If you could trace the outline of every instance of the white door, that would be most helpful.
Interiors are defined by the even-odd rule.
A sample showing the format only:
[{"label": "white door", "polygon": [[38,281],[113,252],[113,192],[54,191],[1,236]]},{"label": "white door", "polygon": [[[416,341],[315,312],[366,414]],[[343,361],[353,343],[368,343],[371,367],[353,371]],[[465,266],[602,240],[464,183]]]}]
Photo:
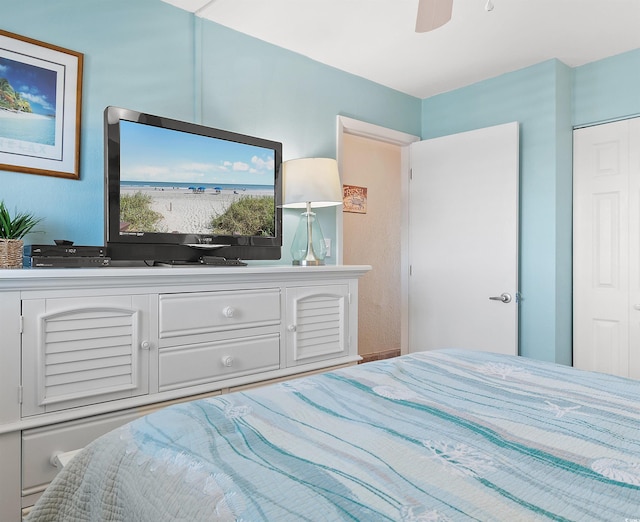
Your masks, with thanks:
[{"label": "white door", "polygon": [[453,347],[509,354],[518,354],[518,216],[519,182],[519,127],[517,122],[506,124],[419,142],[411,145],[412,177],[409,192],[409,243],[411,272],[409,288],[409,351],[415,351]]},{"label": "white door", "polygon": [[574,240],[573,363],[576,368],[640,378],[640,303],[640,118],[580,129],[574,131]]}]

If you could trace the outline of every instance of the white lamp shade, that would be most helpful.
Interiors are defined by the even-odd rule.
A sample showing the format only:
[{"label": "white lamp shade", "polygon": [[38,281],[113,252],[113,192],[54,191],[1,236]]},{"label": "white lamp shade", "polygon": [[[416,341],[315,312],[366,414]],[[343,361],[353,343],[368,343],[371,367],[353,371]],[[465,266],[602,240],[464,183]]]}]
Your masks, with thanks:
[{"label": "white lamp shade", "polygon": [[336,160],[327,158],[305,158],[286,161],[282,163],[283,185],[283,207],[290,208],[306,208],[308,201],[314,207],[321,207],[334,206],[342,204],[342,190],[338,168]]}]

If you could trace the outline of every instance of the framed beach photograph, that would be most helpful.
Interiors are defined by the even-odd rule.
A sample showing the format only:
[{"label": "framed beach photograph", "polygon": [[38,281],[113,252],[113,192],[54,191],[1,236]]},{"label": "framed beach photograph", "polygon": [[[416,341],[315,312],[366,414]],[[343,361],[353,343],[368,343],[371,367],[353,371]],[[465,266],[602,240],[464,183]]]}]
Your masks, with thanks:
[{"label": "framed beach photograph", "polygon": [[81,103],[83,54],[22,36],[0,30],[0,170],[5,170],[75,179],[79,179]]},{"label": "framed beach photograph", "polygon": [[348,185],[343,185],[343,212],[359,213],[366,214],[367,210],[367,188],[358,186]]}]

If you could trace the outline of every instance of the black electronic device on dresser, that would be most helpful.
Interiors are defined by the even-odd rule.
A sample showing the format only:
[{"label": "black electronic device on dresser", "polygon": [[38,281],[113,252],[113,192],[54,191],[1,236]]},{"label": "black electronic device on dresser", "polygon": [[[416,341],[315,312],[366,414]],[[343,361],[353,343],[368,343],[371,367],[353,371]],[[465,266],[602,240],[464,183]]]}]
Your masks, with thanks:
[{"label": "black electronic device on dresser", "polygon": [[274,141],[116,107],[106,107],[104,115],[105,159],[105,241],[108,256],[115,261],[151,261],[164,264],[202,263],[203,256],[231,259],[279,259],[281,255],[282,237],[281,183],[282,143]]},{"label": "black electronic device on dresser", "polygon": [[23,251],[23,266],[30,268],[60,268],[83,267],[102,267],[110,265],[110,258],[106,255],[107,249],[103,246],[80,246],[74,245],[72,241],[64,240],[55,240],[55,244],[40,245],[40,244],[25,245]]},{"label": "black electronic device on dresser", "polygon": [[40,244],[25,245],[23,253],[26,256],[44,256],[67,257],[102,257],[106,256],[106,247],[102,246],[74,246],[71,241],[67,244],[39,245]]}]

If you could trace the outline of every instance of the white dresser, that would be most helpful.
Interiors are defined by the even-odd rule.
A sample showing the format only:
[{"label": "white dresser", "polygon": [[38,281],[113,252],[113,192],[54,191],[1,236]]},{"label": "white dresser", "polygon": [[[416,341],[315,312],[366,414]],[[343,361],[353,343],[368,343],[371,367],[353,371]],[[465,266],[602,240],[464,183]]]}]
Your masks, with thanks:
[{"label": "white dresser", "polygon": [[107,431],[164,405],[198,396],[218,394],[358,362],[357,341],[358,279],[371,268],[367,266],[290,267],[286,266],[210,267],[185,267],[0,270],[0,521],[19,521],[23,509],[32,505],[56,473],[55,455],[78,449]]}]

